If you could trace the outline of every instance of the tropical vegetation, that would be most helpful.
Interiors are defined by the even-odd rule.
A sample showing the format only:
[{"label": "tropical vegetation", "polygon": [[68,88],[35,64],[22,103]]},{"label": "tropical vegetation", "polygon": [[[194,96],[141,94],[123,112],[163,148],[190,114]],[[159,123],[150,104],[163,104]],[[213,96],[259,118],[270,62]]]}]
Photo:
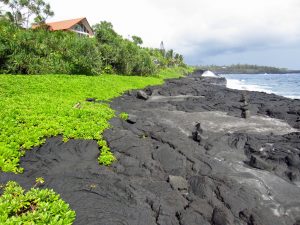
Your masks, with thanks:
[{"label": "tropical vegetation", "polygon": [[[11,74],[68,74],[72,75],[79,74],[89,75],[112,74],[134,75],[145,76],[153,75],[163,68],[175,66],[185,66],[182,55],[176,53],[172,50],[156,49],[142,47],[143,41],[140,37],[134,35],[130,38],[124,38],[116,32],[110,22],[103,21],[93,26],[95,34],[95,38],[79,37],[75,32],[58,31],[54,32],[49,30],[45,22],[46,18],[54,14],[49,4],[47,4],[42,0],[0,0],[9,10],[0,14],[0,73]],[[25,29],[32,17],[38,25],[33,29],[29,28]]]}]

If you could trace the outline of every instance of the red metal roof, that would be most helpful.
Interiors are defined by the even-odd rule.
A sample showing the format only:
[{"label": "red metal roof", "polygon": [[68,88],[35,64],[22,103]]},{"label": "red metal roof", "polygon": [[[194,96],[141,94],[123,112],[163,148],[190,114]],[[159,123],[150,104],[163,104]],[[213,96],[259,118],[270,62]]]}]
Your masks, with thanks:
[{"label": "red metal roof", "polygon": [[69,20],[59,21],[57,22],[45,23],[51,28],[49,29],[55,31],[60,30],[65,30],[69,29],[78,23],[87,18],[84,17],[82,18],[81,18]]}]

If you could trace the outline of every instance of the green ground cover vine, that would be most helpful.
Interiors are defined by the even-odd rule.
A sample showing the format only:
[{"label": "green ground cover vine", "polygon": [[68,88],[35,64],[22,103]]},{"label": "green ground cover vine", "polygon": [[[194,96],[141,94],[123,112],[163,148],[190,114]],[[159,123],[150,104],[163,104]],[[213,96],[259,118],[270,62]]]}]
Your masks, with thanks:
[{"label": "green ground cover vine", "polygon": [[119,114],[119,118],[121,118],[121,119],[126,121],[128,118],[128,114],[125,112],[123,112]]},{"label": "green ground cover vine", "polygon": [[[91,139],[96,140],[101,148],[99,159],[99,164],[110,165],[115,159],[102,135],[103,131],[110,126],[108,121],[116,115],[106,102],[120,95],[126,90],[143,88],[149,85],[155,85],[162,84],[164,78],[171,78],[181,76],[185,70],[178,68],[164,70],[155,77],[143,77],[110,75],[92,76],[49,75],[27,76],[0,75],[0,167],[2,171],[7,172],[21,173],[23,169],[19,167],[19,161],[26,151],[33,147],[42,145],[45,141],[47,137],[62,135],[65,141],[69,139]],[[104,103],[85,102],[86,98],[96,98]]]},{"label": "green ground cover vine", "polygon": [[[68,225],[72,224],[75,219],[76,213],[71,209],[70,209],[69,205],[60,198],[60,196],[50,189],[40,189],[35,187],[35,186],[25,193],[24,189],[20,185],[13,181],[9,181],[6,185],[2,187],[4,190],[2,195],[0,198],[0,224],[6,225],[23,224],[37,224]],[[41,178],[38,178],[37,182],[41,183]]]}]

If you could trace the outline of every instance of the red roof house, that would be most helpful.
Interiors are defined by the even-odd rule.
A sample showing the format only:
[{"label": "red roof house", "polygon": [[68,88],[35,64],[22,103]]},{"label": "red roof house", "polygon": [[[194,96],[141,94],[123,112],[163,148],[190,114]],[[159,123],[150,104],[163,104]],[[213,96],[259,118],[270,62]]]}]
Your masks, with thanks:
[{"label": "red roof house", "polygon": [[[55,22],[46,23],[46,26],[47,24],[49,30],[53,31],[57,31],[61,30],[66,31],[70,31],[78,33],[79,36],[87,36],[91,37],[94,36],[94,33],[90,25],[85,17],[83,18],[74,19],[70,20],[67,20]],[[35,28],[39,27],[39,25],[33,25],[33,28]]]}]

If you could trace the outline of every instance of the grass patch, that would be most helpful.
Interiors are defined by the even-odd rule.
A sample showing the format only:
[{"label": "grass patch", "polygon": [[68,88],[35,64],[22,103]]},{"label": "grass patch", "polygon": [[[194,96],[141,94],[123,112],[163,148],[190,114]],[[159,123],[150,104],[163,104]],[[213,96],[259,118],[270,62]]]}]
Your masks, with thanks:
[{"label": "grass patch", "polygon": [[68,204],[63,201],[58,194],[56,194],[53,190],[47,189],[31,188],[26,194],[22,187],[15,182],[11,181],[5,185],[3,194],[0,199],[0,224],[6,225],[17,224],[63,224],[65,225],[72,224],[75,219],[75,211],[71,210]]},{"label": "grass patch", "polygon": [[185,68],[181,67],[176,67],[174,68],[168,68],[161,71],[160,72],[157,76],[158,77],[162,79],[170,79],[183,77],[185,75],[194,71],[194,68],[192,67]]},{"label": "grass patch", "polygon": [[104,103],[99,104],[85,101],[88,98],[94,98],[104,102],[120,95],[126,90],[135,89],[140,89],[150,85],[157,85],[162,84],[164,79],[169,78],[179,77],[188,70],[177,68],[162,71],[157,77],[143,77],[110,75],[94,76],[47,75],[29,76],[0,75],[0,167],[2,171],[7,172],[21,173],[23,169],[19,167],[19,161],[26,151],[36,146],[39,146],[44,143],[47,137],[62,135],[65,141],[69,139],[91,139],[96,140],[101,148],[99,163],[106,165],[110,165],[115,159],[106,143],[102,138],[102,132],[110,126],[108,122],[115,114],[108,104]]}]

